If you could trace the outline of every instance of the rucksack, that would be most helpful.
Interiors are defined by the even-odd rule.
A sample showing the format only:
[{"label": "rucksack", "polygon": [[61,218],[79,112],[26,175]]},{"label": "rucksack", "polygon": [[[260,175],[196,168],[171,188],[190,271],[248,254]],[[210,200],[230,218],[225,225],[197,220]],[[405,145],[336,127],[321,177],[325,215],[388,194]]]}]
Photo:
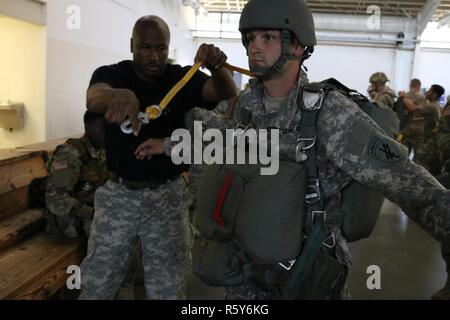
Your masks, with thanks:
[{"label": "rucksack", "polygon": [[[354,180],[341,191],[342,199],[342,204],[341,208],[342,214],[342,228],[343,234],[347,241],[352,242],[366,238],[371,234],[376,224],[384,198],[379,192]],[[335,79],[331,78],[321,82],[322,86],[331,86],[331,90],[336,90],[353,101],[385,131],[386,135],[392,138],[399,132],[399,121],[397,115],[390,108],[371,102],[364,96],[358,92],[347,87]]]}]

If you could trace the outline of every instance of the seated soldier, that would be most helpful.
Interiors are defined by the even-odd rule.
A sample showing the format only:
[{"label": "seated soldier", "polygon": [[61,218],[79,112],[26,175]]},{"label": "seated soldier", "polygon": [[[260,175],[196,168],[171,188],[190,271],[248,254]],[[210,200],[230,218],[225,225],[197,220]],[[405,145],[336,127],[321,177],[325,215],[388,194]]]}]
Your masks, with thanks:
[{"label": "seated soldier", "polygon": [[47,218],[47,232],[73,238],[77,237],[87,239],[94,212],[94,194],[97,188],[105,183],[107,176],[105,161],[104,140],[104,131],[105,123],[103,117],[87,111],[84,116],[85,130],[85,135],[78,139],[69,139],[63,144],[57,147],[53,155],[46,164],[49,174],[46,185],[45,198],[48,211]]},{"label": "seated soldier", "polygon": [[[106,182],[107,176],[104,143],[105,121],[103,116],[87,111],[84,116],[85,133],[80,139],[69,139],[63,144],[57,147],[53,155],[46,164],[49,175],[46,182],[45,197],[47,209],[45,215],[47,222],[46,232],[59,237],[78,238],[86,241],[89,235],[94,213],[94,195],[96,190]],[[136,272],[140,262],[137,252],[138,245],[131,261],[128,272],[116,297],[121,300],[134,298],[134,292],[133,284]]]}]

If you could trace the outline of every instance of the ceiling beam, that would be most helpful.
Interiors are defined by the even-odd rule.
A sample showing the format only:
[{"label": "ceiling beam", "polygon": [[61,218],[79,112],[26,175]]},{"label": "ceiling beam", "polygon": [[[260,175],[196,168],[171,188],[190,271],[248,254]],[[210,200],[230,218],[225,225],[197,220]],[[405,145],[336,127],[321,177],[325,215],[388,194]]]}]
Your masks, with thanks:
[{"label": "ceiling beam", "polygon": [[428,23],[432,18],[441,3],[441,0],[428,0],[425,4],[421,11],[418,13],[417,18],[417,36],[420,37],[425,29]]}]

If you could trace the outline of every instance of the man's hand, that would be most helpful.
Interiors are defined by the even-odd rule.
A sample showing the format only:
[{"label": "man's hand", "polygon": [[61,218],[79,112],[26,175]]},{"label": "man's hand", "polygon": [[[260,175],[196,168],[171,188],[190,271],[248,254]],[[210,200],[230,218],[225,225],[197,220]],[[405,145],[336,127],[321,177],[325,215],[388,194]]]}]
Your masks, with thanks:
[{"label": "man's hand", "polygon": [[399,98],[401,99],[405,98],[406,94],[405,91],[399,91],[398,94]]},{"label": "man's hand", "polygon": [[146,141],[140,145],[138,147],[135,152],[135,155],[138,160],[150,159],[153,155],[157,155],[164,154],[164,139],[155,139],[151,138]]},{"label": "man's hand", "polygon": [[206,81],[203,87],[203,93],[202,91],[203,99],[207,102],[218,102],[222,100],[226,100],[236,96],[236,88],[235,83],[232,77],[232,72],[225,67],[227,56],[218,48],[213,45],[203,44],[198,49],[194,62],[198,62],[201,61],[203,67],[205,67],[209,69],[211,73],[211,78]]},{"label": "man's hand", "polygon": [[208,69],[212,72],[216,71],[223,67],[227,60],[227,56],[218,48],[213,45],[203,44],[199,47],[196,56],[194,60],[196,63],[200,61],[202,62],[202,67],[206,67]]},{"label": "man's hand", "polygon": [[114,96],[107,108],[105,112],[105,119],[111,123],[115,123],[119,125],[128,117],[131,121],[134,136],[138,136],[140,130],[141,124],[138,120],[137,116],[139,112],[140,107],[140,103],[135,95],[131,90],[125,89],[116,89]]}]

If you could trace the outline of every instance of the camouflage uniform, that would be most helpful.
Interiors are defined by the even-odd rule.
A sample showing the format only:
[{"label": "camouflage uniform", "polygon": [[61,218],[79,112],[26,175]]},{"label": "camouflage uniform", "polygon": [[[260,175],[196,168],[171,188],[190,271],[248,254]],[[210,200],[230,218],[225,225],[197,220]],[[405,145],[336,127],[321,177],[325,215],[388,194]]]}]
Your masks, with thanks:
[{"label": "camouflage uniform", "polygon": [[396,93],[392,89],[387,86],[386,85],[382,92],[378,92],[374,93],[373,101],[377,102],[386,106],[392,109],[393,109],[396,96]]},{"label": "camouflage uniform", "polygon": [[410,90],[407,94],[406,92],[406,98],[411,99],[414,104],[418,105],[422,104],[426,102],[426,98],[420,94],[415,93],[411,91]]},{"label": "camouflage uniform", "polygon": [[[446,188],[450,188],[450,129],[448,132],[440,131],[437,140],[437,146],[440,153],[440,162],[442,166],[442,173],[439,178],[441,182]],[[450,122],[450,116],[445,120]]]},{"label": "camouflage uniform", "polygon": [[[417,94],[411,91],[410,90],[407,94],[406,92],[406,98],[410,99],[415,105],[419,105],[425,103],[426,103],[426,99],[423,95]],[[408,111],[402,104],[402,109],[396,112],[402,112],[402,114],[398,116],[400,117],[398,118],[404,119],[402,124],[401,127],[402,128],[408,124],[413,118],[413,113]],[[403,99],[399,99],[400,102]]]},{"label": "camouflage uniform", "polygon": [[[107,176],[104,148],[96,149],[85,134],[81,139],[70,139],[62,145],[58,146],[53,155],[46,165],[49,172],[46,188],[46,205],[49,212],[46,212],[47,232],[72,238],[89,236],[94,213],[94,196],[97,189],[105,184]],[[135,274],[140,261],[137,250],[135,250],[125,278],[115,299],[133,299],[133,293]]]},{"label": "camouflage uniform", "polygon": [[[440,182],[448,189],[450,189],[450,114],[441,118],[441,123],[439,133],[437,140],[437,145],[440,152],[440,161],[442,165],[442,173],[437,177]],[[447,280],[446,286],[440,291],[433,295],[432,299],[443,299],[450,300],[450,283],[448,279]],[[450,244],[442,244],[442,255],[445,261],[450,261]],[[447,274],[450,274],[450,266],[447,262]]]},{"label": "camouflage uniform", "polygon": [[[373,101],[384,105],[392,109],[394,108],[394,104],[396,96],[396,93],[392,89],[385,85],[383,90],[380,93],[372,89],[370,92],[370,96]],[[377,72],[372,74],[368,81],[373,84],[376,83],[380,83],[384,84],[389,81],[385,73],[381,72]]]},{"label": "camouflage uniform", "polygon": [[402,141],[406,146],[412,148],[414,155],[413,161],[418,164],[422,166],[433,175],[436,176],[441,172],[440,154],[437,142],[438,133],[434,130],[418,135],[406,135]]},{"label": "camouflage uniform", "polygon": [[190,264],[190,257],[188,253],[190,232],[188,226],[187,203],[186,199],[187,189],[183,178],[178,178],[161,185],[154,189],[129,190],[125,185],[108,180],[106,184],[97,190],[95,197],[95,204],[96,212],[88,245],[88,254],[81,266],[82,273],[81,277],[83,289],[79,299],[112,299],[125,275],[135,241],[139,238],[141,242],[142,254],[145,276],[145,288],[148,299],[185,299],[185,284]]},{"label": "camouflage uniform", "polygon": [[414,112],[413,116],[402,131],[401,134],[403,136],[402,143],[414,150],[414,162],[423,166],[432,174],[436,176],[441,172],[440,149],[438,145],[438,140],[439,108],[437,104],[433,103],[426,103],[419,106],[418,110]]},{"label": "camouflage uniform", "polygon": [[104,149],[96,150],[86,136],[79,139],[71,139],[62,145],[58,146],[50,160],[46,164],[49,174],[46,187],[46,204],[49,211],[47,215],[48,227],[49,232],[58,232],[68,237],[78,237],[77,231],[75,226],[78,221],[82,221],[85,235],[89,234],[90,227],[94,210],[94,195],[97,188],[103,185],[106,181],[107,175]]},{"label": "camouflage uniform", "polygon": [[[383,134],[382,129],[354,103],[336,91],[331,91],[324,103],[318,119],[318,157],[319,175],[324,198],[326,211],[332,213],[340,210],[341,198],[341,190],[353,179],[379,190],[385,197],[398,204],[404,212],[430,234],[443,243],[448,243],[450,234],[450,191],[446,190],[427,172],[423,168],[408,160],[405,148]],[[292,123],[301,123],[302,112],[298,108],[296,101],[299,89],[307,83],[306,74],[302,72],[299,81],[276,111],[268,112],[264,105],[264,91],[262,81],[252,79],[250,88],[241,94],[233,113],[233,119],[238,123],[242,109],[246,109],[251,115],[252,123],[255,128],[289,128]],[[263,299],[272,298],[273,294],[255,285],[230,287],[226,288],[227,299]],[[296,162],[295,151],[298,140],[290,132],[280,136],[280,157]],[[336,239],[335,255],[339,262],[349,268],[351,264],[351,256],[345,239],[338,228],[334,230]],[[346,285],[336,289],[334,298],[347,298]],[[390,147],[391,157],[380,148],[380,143]]]}]

